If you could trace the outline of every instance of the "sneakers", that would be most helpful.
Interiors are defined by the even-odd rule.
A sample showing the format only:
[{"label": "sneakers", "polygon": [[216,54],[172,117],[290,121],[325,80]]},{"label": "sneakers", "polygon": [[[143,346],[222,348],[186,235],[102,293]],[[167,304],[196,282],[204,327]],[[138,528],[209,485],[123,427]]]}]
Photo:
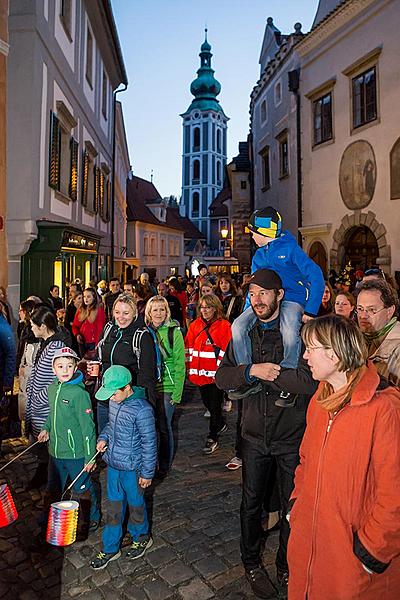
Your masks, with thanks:
[{"label": "sneakers", "polygon": [[277,595],[277,591],[270,580],[267,573],[263,567],[259,566],[254,569],[245,571],[245,575],[255,596],[259,598],[266,599],[275,599]]},{"label": "sneakers", "polygon": [[242,459],[241,459],[236,456],[235,456],[225,465],[228,470],[236,470],[242,467]]},{"label": "sneakers", "polygon": [[226,432],[228,428],[227,424],[225,422],[224,424],[218,432],[217,435],[220,435]]},{"label": "sneakers", "polygon": [[235,390],[229,391],[228,394],[228,398],[231,400],[236,400],[244,398],[262,391],[262,383],[258,382],[252,385],[245,385],[241,386]]},{"label": "sneakers", "polygon": [[218,447],[218,441],[216,441],[210,438],[207,438],[206,443],[203,449],[203,452],[206,454],[212,454]]},{"label": "sneakers", "polygon": [[210,418],[211,414],[210,416],[210,411],[208,410],[206,410],[203,416],[206,418]]},{"label": "sneakers", "polygon": [[143,556],[148,549],[153,545],[153,541],[152,537],[146,536],[146,537],[136,542],[132,543],[126,555],[128,559],[134,560],[139,558]]},{"label": "sneakers", "polygon": [[111,562],[118,559],[121,555],[121,551],[114,553],[109,553],[99,552],[94,559],[90,562],[90,566],[95,570],[100,570],[104,568]]},{"label": "sneakers", "polygon": [[230,400],[224,400],[223,405],[223,411],[227,412],[231,412],[232,408],[232,401]]},{"label": "sneakers", "polygon": [[288,583],[289,575],[288,571],[277,569],[277,582],[279,587],[287,590],[288,586]]}]

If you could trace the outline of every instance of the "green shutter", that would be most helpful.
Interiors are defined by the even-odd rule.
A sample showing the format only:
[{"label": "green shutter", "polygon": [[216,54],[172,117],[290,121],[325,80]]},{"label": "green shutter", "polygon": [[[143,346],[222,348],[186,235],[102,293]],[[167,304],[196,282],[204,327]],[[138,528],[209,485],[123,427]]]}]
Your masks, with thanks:
[{"label": "green shutter", "polygon": [[111,183],[110,178],[107,182],[106,204],[105,222],[109,222],[110,221],[111,213]]},{"label": "green shutter", "polygon": [[77,141],[71,136],[70,143],[70,150],[71,154],[70,171],[69,196],[73,201],[77,201],[78,175],[78,151],[79,145]]},{"label": "green shutter", "polygon": [[60,155],[61,133],[58,117],[50,110],[50,128],[49,151],[49,186],[55,190],[59,190],[60,180]]},{"label": "green shutter", "polygon": [[99,197],[100,203],[99,208],[99,212],[102,219],[105,220],[105,178],[104,174],[102,170],[100,170],[99,177]]},{"label": "green shutter", "polygon": [[100,201],[99,192],[100,185],[99,181],[100,175],[100,171],[99,167],[95,166],[94,167],[94,194],[93,209],[94,213],[98,213]]},{"label": "green shutter", "polygon": [[84,150],[82,156],[82,196],[81,201],[83,206],[87,206],[88,198],[88,187],[89,165],[89,155],[87,151],[88,150]]}]

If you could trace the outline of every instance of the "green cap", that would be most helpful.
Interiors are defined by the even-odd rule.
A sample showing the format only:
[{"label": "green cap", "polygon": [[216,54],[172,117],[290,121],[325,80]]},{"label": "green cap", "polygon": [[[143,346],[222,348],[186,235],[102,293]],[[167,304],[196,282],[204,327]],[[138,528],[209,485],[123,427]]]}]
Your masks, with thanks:
[{"label": "green cap", "polygon": [[128,369],[122,366],[117,365],[113,365],[106,370],[103,377],[102,385],[96,393],[95,396],[99,401],[107,400],[120,389],[131,383],[132,379],[132,375]]}]

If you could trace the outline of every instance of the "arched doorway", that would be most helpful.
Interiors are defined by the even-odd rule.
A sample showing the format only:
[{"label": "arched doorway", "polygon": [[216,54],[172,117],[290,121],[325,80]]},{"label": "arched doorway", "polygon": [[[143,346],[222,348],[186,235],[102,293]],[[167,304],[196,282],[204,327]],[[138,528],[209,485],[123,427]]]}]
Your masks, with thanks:
[{"label": "arched doorway", "polygon": [[356,270],[360,269],[364,270],[376,264],[379,253],[378,243],[374,234],[367,226],[358,226],[350,229],[347,234],[344,246],[344,263],[342,267],[350,261],[352,266]]},{"label": "arched doorway", "polygon": [[322,271],[325,279],[327,276],[327,254],[325,248],[321,242],[316,241],[311,244],[308,253],[311,259],[319,265]]}]

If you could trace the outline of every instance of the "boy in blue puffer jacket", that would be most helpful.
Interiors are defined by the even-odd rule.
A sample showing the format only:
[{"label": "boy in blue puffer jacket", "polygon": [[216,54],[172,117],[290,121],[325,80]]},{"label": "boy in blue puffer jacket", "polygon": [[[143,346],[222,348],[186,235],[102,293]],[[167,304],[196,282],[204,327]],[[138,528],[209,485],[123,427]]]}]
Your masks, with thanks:
[{"label": "boy in blue puffer jacket", "polygon": [[[281,368],[297,368],[301,347],[300,328],[302,323],[317,316],[322,299],[325,283],[321,269],[300,247],[290,231],[282,231],[282,217],[273,207],[267,207],[253,212],[249,220],[248,227],[258,248],[252,259],[252,273],[260,269],[274,270],[281,278],[284,291],[284,296],[280,312],[280,327],[284,348],[284,358],[280,365]],[[232,341],[237,364],[252,364],[249,333],[257,319],[247,298],[244,312],[232,324]],[[260,390],[259,382],[255,384],[247,386],[229,393],[231,399],[243,398]],[[293,402],[287,403],[281,398],[275,402],[281,407],[292,406]]]},{"label": "boy in blue puffer jacket", "polygon": [[157,457],[157,439],[153,409],[147,401],[144,388],[136,386],[131,387],[132,376],[128,369],[119,365],[113,365],[105,371],[101,387],[96,394],[96,398],[100,401],[110,400],[108,423],[99,436],[96,449],[104,453],[103,458],[108,465],[105,507],[106,521],[102,536],[103,550],[89,563],[94,570],[103,569],[111,561],[118,559],[121,555],[120,546],[123,536],[123,523],[127,504],[129,508],[128,530],[132,537],[132,544],[126,556],[133,560],[141,557],[153,543],[149,530],[149,525],[144,498],[144,489],[151,485],[155,470]]}]

